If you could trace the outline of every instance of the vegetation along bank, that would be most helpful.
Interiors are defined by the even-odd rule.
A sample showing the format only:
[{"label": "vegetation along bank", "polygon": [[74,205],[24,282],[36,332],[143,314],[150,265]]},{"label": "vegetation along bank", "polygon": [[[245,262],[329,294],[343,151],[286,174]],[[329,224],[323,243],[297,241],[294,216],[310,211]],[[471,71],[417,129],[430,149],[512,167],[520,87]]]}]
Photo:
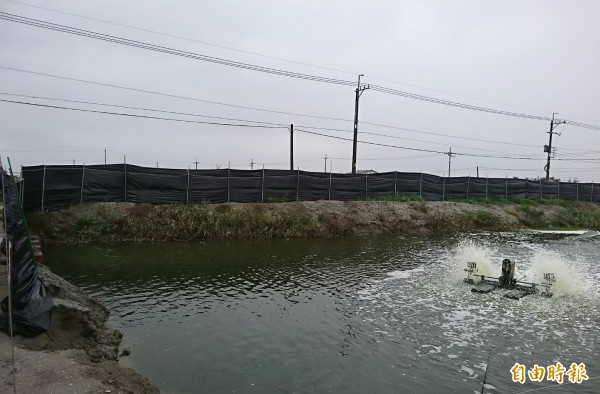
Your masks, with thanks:
[{"label": "vegetation along bank", "polygon": [[32,232],[39,235],[47,242],[67,244],[95,242],[144,241],[185,241],[203,239],[223,239],[246,238],[252,239],[349,236],[358,235],[440,233],[483,230],[498,231],[511,231],[523,229],[600,229],[600,204],[554,200],[519,201],[501,200],[492,201],[470,200],[463,202],[431,202],[395,198],[390,200],[354,201],[319,201],[253,204],[247,203],[154,205],[127,203],[94,203],[75,206],[58,211],[30,214],[28,219]]}]

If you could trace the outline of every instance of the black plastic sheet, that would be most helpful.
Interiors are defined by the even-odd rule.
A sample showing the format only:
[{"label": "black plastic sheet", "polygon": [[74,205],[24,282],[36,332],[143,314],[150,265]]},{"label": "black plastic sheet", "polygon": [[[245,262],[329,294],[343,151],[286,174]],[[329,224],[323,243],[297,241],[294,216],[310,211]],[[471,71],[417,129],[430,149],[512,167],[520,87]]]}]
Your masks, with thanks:
[{"label": "black plastic sheet", "polygon": [[[47,291],[43,281],[39,278],[26,223],[21,206],[18,192],[12,178],[2,169],[4,200],[4,218],[6,229],[6,238],[12,245],[12,249],[6,248],[10,256],[11,294],[13,333],[25,336],[35,336],[48,330],[53,306],[52,300]],[[2,313],[0,317],[0,328],[5,332],[9,333],[8,304],[8,296],[2,302]]]},{"label": "black plastic sheet", "polygon": [[272,170],[268,169],[250,170],[217,169],[211,170],[161,169],[122,164],[74,166],[67,165],[23,167],[24,208],[27,212],[57,209],[80,203],[106,201],[124,201],[160,204],[206,202],[214,203],[231,202],[273,202],[303,200],[356,200],[381,197],[387,195],[418,196],[431,201],[457,201],[470,198],[505,199],[546,199],[555,198],[584,201],[600,201],[600,185],[588,183],[576,183],[510,178],[444,177],[424,173],[394,172],[367,174],[341,174],[292,170]]}]

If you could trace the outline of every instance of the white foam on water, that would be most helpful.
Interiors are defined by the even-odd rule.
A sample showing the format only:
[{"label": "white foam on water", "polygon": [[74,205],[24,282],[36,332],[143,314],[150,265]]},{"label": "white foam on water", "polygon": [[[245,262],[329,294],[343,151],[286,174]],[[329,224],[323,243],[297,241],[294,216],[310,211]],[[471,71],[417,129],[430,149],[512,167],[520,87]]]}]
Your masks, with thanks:
[{"label": "white foam on water", "polygon": [[587,291],[587,282],[585,278],[587,270],[585,265],[569,259],[561,255],[557,252],[548,250],[537,250],[531,260],[531,265],[526,275],[531,280],[537,283],[542,283],[544,273],[553,273],[556,280],[552,287],[552,291],[556,296],[575,295],[580,295]]},{"label": "white foam on water", "polygon": [[[480,275],[493,276],[497,275],[497,270],[493,265],[492,261],[497,255],[497,251],[493,248],[477,243],[472,240],[463,240],[455,248],[451,256],[454,269],[454,279],[462,280],[465,276],[465,270],[468,262],[476,262],[476,268],[474,274]],[[476,276],[474,279],[477,280]]]}]

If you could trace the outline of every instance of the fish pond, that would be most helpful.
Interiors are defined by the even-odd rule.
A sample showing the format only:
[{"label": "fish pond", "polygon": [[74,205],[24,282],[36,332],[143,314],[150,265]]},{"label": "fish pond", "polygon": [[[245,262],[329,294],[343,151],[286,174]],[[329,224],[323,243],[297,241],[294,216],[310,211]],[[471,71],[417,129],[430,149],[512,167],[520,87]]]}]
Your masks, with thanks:
[{"label": "fish pond", "polygon": [[[253,241],[241,240],[186,243],[131,243],[46,248],[45,259],[53,271],[73,282],[106,305],[111,310],[110,325],[124,332],[123,347],[131,350],[131,356],[121,358],[121,364],[135,368],[166,393],[517,393],[521,392],[600,393],[600,235],[590,232],[582,234],[482,233],[457,235],[450,237],[387,237]],[[476,261],[480,273],[499,277],[502,258],[516,260],[516,278],[540,282],[544,272],[553,272],[557,278],[552,299],[534,295],[518,300],[507,299],[500,291],[475,295],[463,281],[467,262]],[[535,366],[548,367],[560,362],[568,372],[572,363],[585,364],[588,380],[573,384],[565,372],[563,385],[543,377],[539,383],[526,376],[524,383],[514,382],[511,369],[518,362],[528,371]]]}]

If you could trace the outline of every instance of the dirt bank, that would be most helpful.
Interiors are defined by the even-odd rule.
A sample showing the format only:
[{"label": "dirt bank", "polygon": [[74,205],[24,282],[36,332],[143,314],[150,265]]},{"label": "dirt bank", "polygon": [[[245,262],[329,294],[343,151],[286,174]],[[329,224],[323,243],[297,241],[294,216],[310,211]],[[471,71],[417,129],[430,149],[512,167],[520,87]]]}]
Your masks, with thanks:
[{"label": "dirt bank", "polygon": [[80,205],[59,211],[29,215],[30,227],[47,241],[62,243],[133,241],[180,241],[213,238],[266,238],[327,237],[351,235],[372,235],[388,233],[427,233],[484,230],[503,231],[527,228],[541,229],[556,228],[589,228],[600,229],[600,211],[598,204],[549,200],[537,201],[492,203],[483,201],[465,202],[385,201],[323,201],[253,204],[226,203],[220,204],[157,205],[126,203],[97,203]]},{"label": "dirt bank", "polygon": [[[15,337],[15,352],[17,393],[159,393],[158,389],[145,378],[131,369],[120,366],[118,362],[119,345],[122,337],[121,332],[109,328],[105,325],[108,315],[107,309],[86,295],[75,286],[54,274],[44,267],[40,266],[39,271],[54,299],[55,308],[53,312],[51,326],[47,333],[31,338]],[[10,337],[0,332],[0,362],[2,366],[0,376],[0,393],[13,393],[12,357]],[[0,299],[7,295],[6,266],[2,266],[0,277]]]}]

